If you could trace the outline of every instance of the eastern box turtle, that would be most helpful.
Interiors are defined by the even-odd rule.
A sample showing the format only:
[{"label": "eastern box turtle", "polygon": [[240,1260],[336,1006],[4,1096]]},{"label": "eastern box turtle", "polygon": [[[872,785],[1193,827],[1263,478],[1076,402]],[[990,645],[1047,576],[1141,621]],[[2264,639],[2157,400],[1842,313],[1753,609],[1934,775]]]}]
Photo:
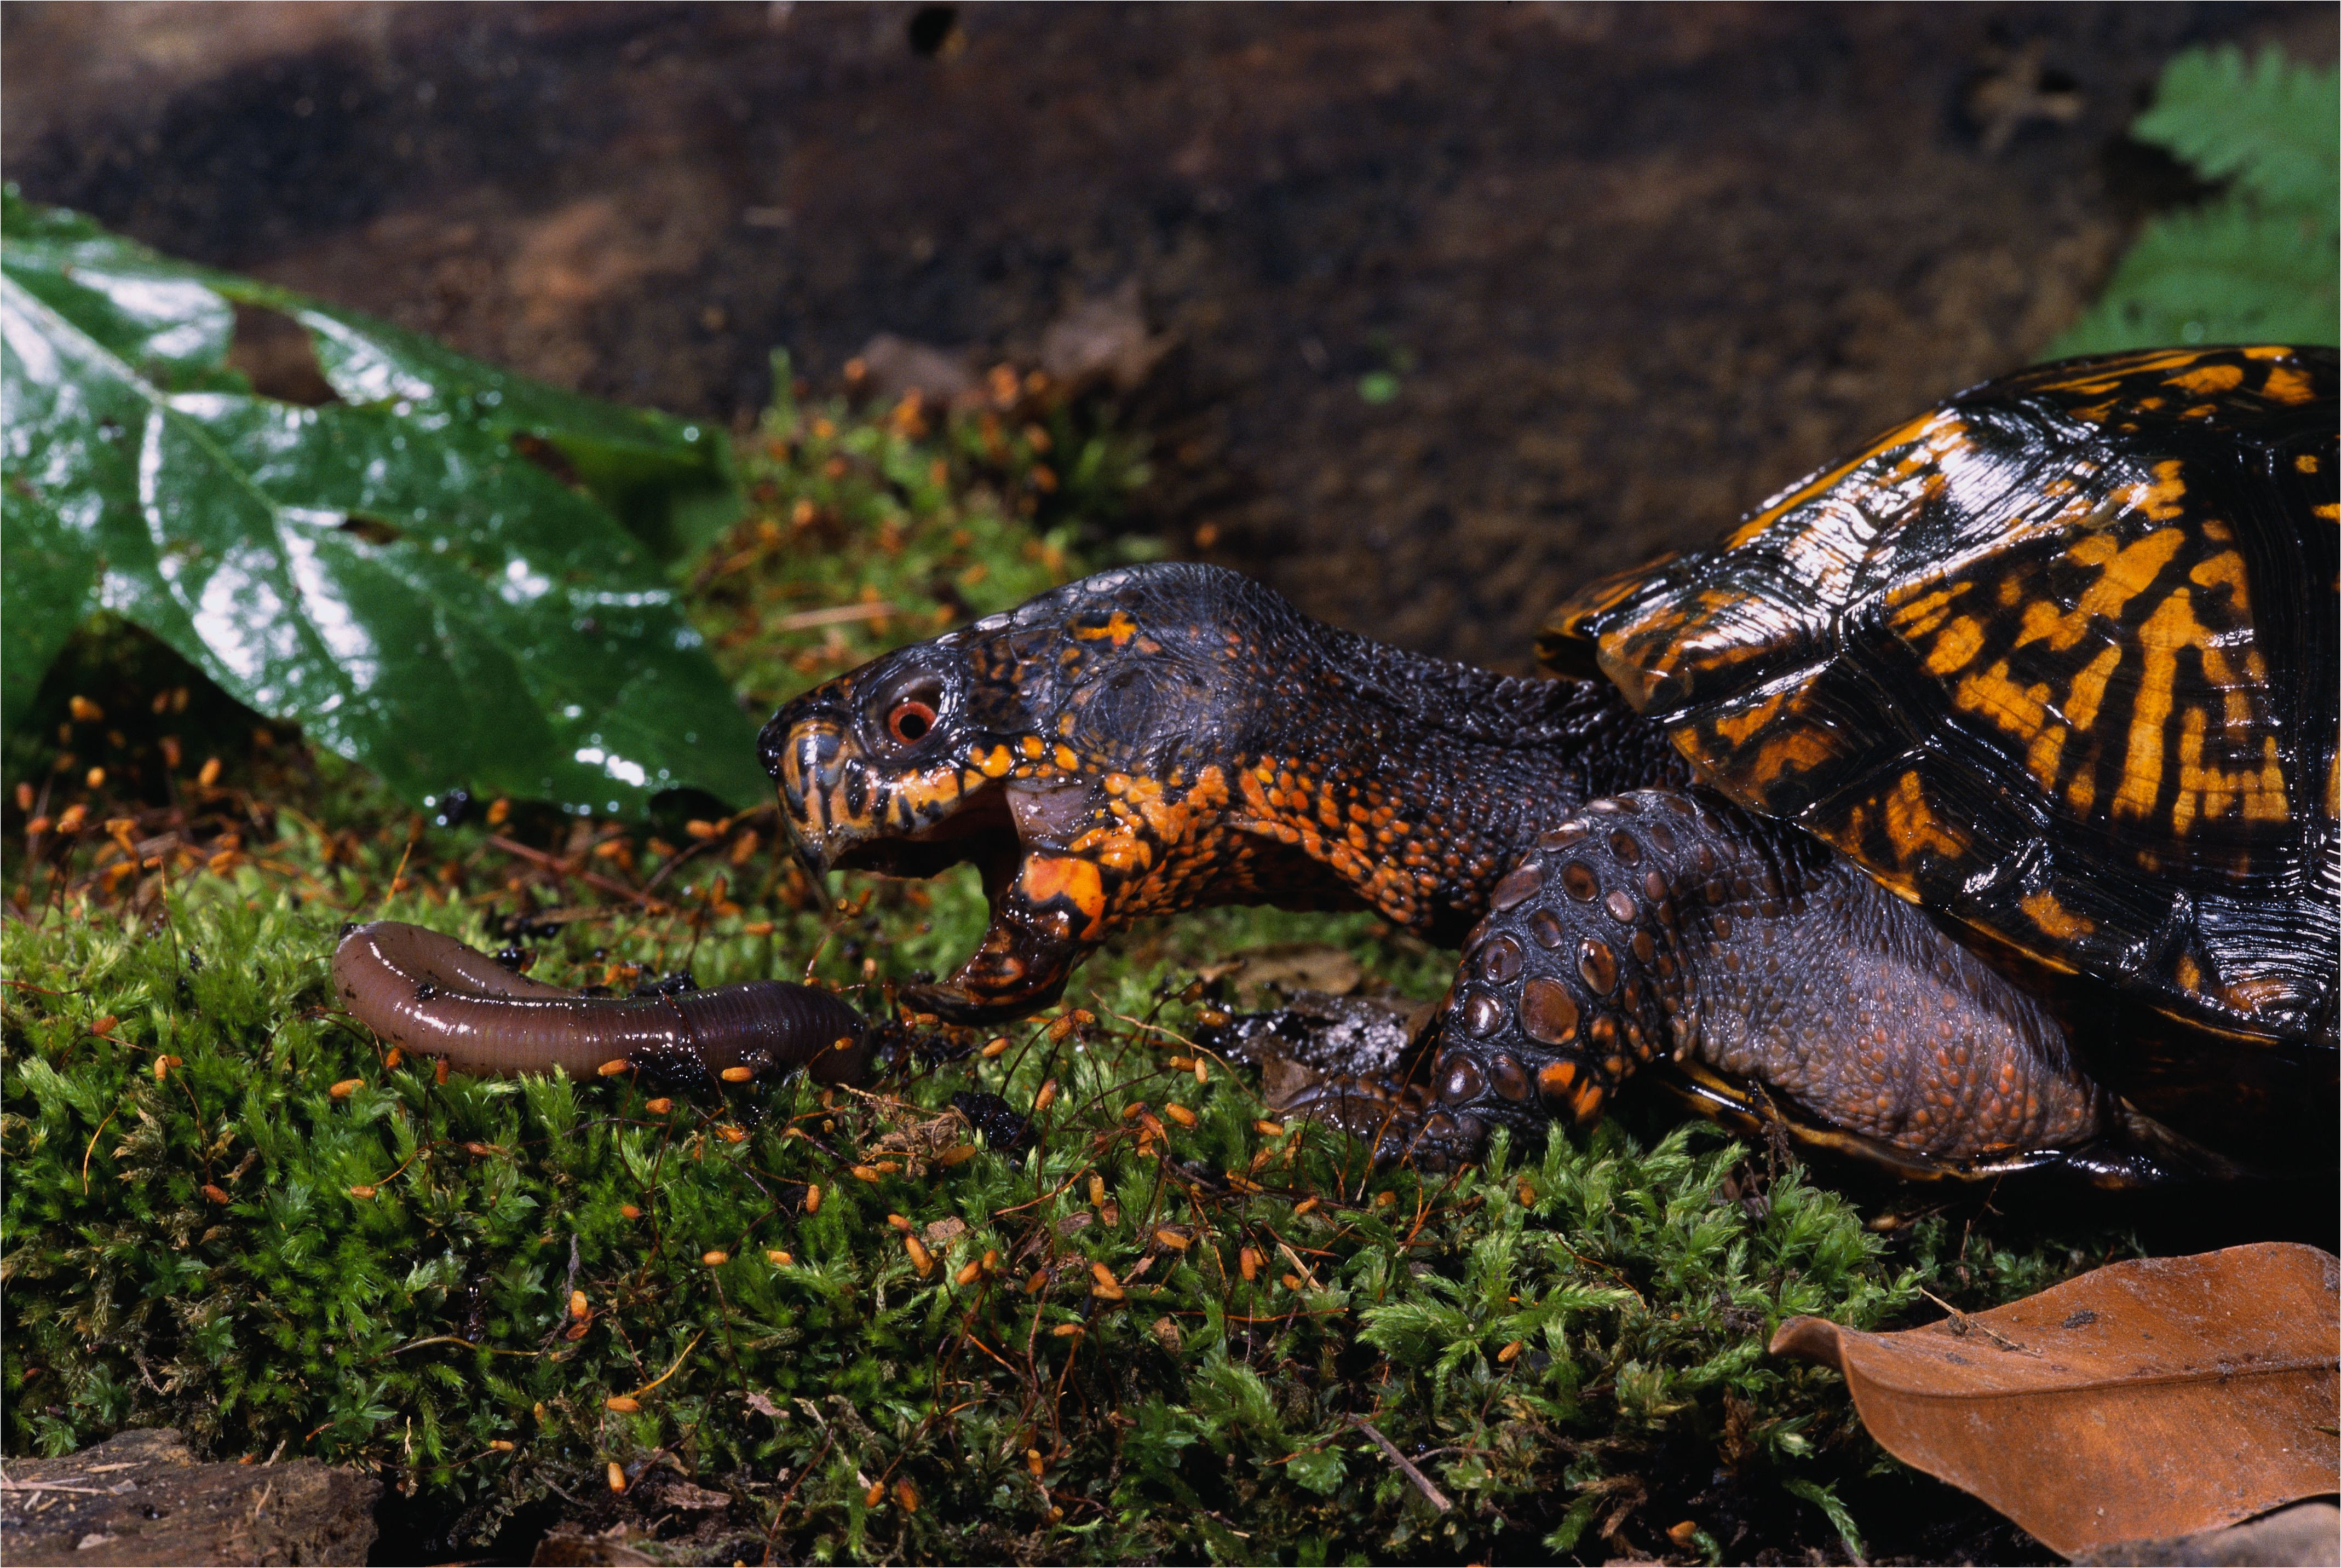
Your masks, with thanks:
[{"label": "eastern box turtle", "polygon": [[2333,1158],[2336,957],[2341,933],[2341,762],[2336,762],[2336,364],[2329,348],[2251,347],[2133,353],[2044,365],[1966,392],[1769,501],[1718,546],[1594,586],[1557,614],[1541,643],[1553,680],[1513,679],[1419,656],[1316,623],[1239,574],[1191,563],[1110,571],[838,678],[782,709],[762,738],[793,839],[808,863],[921,876],[968,859],[981,868],[992,920],[977,953],[914,1004],[965,1021],[1015,1015],[1054,1000],[1076,961],[1131,919],[1213,902],[1370,908],[1464,956],[1410,1083],[1352,1075],[1310,1090],[1307,1107],[1402,1157],[1469,1158],[1492,1126],[1587,1121],[1639,1070],[1718,1116],[1927,1176],[1977,1176],[2054,1165],[2115,1185]]}]

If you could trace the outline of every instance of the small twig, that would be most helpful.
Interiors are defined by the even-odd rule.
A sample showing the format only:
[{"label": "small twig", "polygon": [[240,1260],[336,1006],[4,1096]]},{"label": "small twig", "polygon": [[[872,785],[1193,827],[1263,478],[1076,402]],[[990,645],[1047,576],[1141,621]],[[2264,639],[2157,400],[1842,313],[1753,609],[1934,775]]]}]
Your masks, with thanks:
[{"label": "small twig", "polygon": [[498,835],[490,835],[487,843],[499,850],[565,878],[573,878],[598,890],[628,899],[639,905],[650,905],[658,901],[623,883],[584,868],[562,858]]},{"label": "small twig", "polygon": [[381,911],[396,893],[417,839],[410,838],[403,851],[398,864],[375,908],[375,918],[379,918]]},{"label": "small twig", "polygon": [[633,1391],[632,1396],[636,1397],[649,1393],[672,1377],[696,1345],[704,1336],[705,1331],[702,1330],[700,1334],[694,1335],[665,1372],[658,1377]]},{"label": "small twig", "polygon": [[118,1104],[98,1126],[85,1147],[81,1174],[83,1191],[85,1196],[89,1190],[89,1166],[95,1146],[105,1129],[118,1114],[121,1107]]},{"label": "small twig", "polygon": [[101,1488],[82,1487],[45,1482],[20,1482],[0,1478],[0,1492],[54,1492],[100,1496],[110,1494]]},{"label": "small twig", "polygon": [[890,602],[880,601],[828,607],[792,613],[770,623],[767,630],[782,632],[800,630],[861,620],[883,619],[899,613],[898,608]]},{"label": "small twig", "polygon": [[1351,1425],[1371,1439],[1392,1463],[1439,1513],[1451,1512],[1453,1505],[1447,1496],[1371,1423],[1352,1415],[1348,1418]]},{"label": "small twig", "polygon": [[543,1353],[536,1351],[519,1351],[477,1344],[456,1335],[442,1335],[418,1339],[393,1348],[384,1355],[393,1355],[437,1345],[450,1344],[497,1355],[528,1357],[536,1357]]},{"label": "small twig", "polygon": [[765,1540],[764,1563],[769,1564],[772,1563],[772,1544],[778,1534],[786,1508],[808,1475],[812,1474],[827,1456],[834,1444],[835,1434],[828,1429],[826,1423],[822,1422],[824,1438],[821,1448],[799,1473],[775,1505],[772,1520]]},{"label": "small twig", "polygon": [[2004,1350],[2039,1357],[2041,1353],[2003,1335],[1978,1318],[1964,1312],[1920,1286],[1920,1294],[1948,1314],[1952,1324],[1951,1333],[1961,1335],[1972,1329],[1980,1333]]}]

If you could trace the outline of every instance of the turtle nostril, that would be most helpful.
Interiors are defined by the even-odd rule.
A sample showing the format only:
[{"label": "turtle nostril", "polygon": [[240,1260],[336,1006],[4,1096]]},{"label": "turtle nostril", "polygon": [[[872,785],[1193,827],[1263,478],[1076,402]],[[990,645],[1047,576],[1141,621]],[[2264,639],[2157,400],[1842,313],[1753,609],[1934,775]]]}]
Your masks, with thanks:
[{"label": "turtle nostril", "polygon": [[807,781],[818,780],[832,773],[842,749],[839,738],[833,730],[819,728],[796,736],[794,744],[784,756],[785,771],[799,775]]}]

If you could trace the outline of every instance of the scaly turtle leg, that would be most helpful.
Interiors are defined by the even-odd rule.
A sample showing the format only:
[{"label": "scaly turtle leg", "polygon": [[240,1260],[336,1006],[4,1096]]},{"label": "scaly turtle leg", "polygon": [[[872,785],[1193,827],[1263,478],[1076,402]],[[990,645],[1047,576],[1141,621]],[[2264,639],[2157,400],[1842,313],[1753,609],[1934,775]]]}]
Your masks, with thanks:
[{"label": "scaly turtle leg", "polygon": [[1823,845],[1708,798],[1674,789],[1609,796],[1544,834],[1495,890],[1489,915],[1469,938],[1427,1082],[1410,1087],[1356,1078],[1320,1084],[1293,1107],[1375,1141],[1379,1156],[1443,1164],[1470,1157],[1494,1125],[1531,1127],[1549,1117],[1588,1124],[1628,1076],[1650,1064],[1700,1110],[1746,1128],[1777,1126],[1798,1140],[1888,1165],[1905,1176],[1977,1176],[2067,1164],[2105,1186],[2156,1182],[2172,1174],[2150,1154],[2133,1149],[2136,1117],[2081,1070],[2061,1026],[2041,1005]]}]

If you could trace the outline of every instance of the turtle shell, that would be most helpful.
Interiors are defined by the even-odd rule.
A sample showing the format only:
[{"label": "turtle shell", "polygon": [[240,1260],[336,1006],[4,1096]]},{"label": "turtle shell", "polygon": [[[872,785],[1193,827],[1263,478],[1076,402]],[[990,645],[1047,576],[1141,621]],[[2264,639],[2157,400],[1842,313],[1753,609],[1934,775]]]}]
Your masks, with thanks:
[{"label": "turtle shell", "polygon": [[2164,1014],[2226,1034],[2330,1043],[2341,925],[2338,719],[2336,355],[2322,348],[2249,347],[2129,353],[2052,363],[1971,389],[1769,501],[1716,548],[1596,584],[1561,609],[1543,637],[1548,664],[1581,667],[1586,652],[1718,790],[1752,810],[1802,825],[1899,894],[2055,969],[2099,980]]}]

